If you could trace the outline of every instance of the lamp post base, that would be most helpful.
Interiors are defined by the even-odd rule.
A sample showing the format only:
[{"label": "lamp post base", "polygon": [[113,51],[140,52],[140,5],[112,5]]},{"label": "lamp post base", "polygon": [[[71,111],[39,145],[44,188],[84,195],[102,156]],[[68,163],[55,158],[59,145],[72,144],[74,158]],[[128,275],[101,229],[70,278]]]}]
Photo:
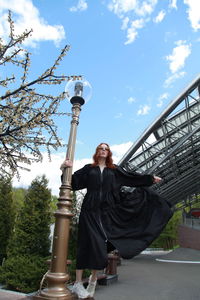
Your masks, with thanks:
[{"label": "lamp post base", "polygon": [[35,295],[30,298],[32,300],[78,300],[78,298],[75,294],[71,293],[64,295],[59,295],[61,296],[55,295],[50,295],[48,292],[45,296],[45,291],[42,291],[41,294]]}]

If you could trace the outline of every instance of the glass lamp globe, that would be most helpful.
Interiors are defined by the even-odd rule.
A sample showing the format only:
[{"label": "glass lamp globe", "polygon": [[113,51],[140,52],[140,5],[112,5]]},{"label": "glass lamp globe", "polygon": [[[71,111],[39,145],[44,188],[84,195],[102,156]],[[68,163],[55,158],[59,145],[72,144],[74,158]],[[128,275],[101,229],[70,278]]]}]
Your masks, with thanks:
[{"label": "glass lamp globe", "polygon": [[81,105],[82,105],[90,100],[92,93],[92,88],[89,82],[83,78],[79,79],[75,79],[71,78],[67,83],[65,87],[65,93],[66,97],[72,104],[77,103],[78,103]]}]

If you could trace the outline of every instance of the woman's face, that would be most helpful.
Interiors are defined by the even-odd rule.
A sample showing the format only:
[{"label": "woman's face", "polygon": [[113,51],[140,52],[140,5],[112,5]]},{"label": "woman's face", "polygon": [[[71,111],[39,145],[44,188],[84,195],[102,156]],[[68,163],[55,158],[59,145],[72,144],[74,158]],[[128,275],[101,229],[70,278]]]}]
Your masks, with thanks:
[{"label": "woman's face", "polygon": [[108,146],[105,144],[101,144],[98,148],[98,157],[101,158],[107,158],[109,150]]}]

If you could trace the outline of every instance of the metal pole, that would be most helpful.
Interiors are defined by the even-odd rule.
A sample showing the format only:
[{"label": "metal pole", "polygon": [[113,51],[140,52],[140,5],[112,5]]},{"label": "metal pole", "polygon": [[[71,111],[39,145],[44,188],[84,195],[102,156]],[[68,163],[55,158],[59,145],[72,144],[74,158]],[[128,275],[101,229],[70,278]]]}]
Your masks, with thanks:
[{"label": "metal pole", "polygon": [[[47,283],[47,287],[41,290],[38,295],[34,296],[33,299],[37,300],[41,299],[62,300],[73,300],[78,298],[67,288],[66,284],[69,279],[69,275],[67,273],[67,266],[66,268],[68,250],[70,222],[73,215],[71,211],[72,199],[71,186],[72,168],[65,168],[63,172],[63,178],[57,205],[58,209],[55,213],[55,226],[53,239],[53,243],[51,263],[50,269],[45,276],[45,282]],[[72,108],[72,117],[70,133],[66,157],[73,161],[75,148],[76,139],[77,127],[79,123],[79,116],[81,111],[81,107],[84,103],[84,99],[79,96],[75,96],[70,100],[73,105]]]}]

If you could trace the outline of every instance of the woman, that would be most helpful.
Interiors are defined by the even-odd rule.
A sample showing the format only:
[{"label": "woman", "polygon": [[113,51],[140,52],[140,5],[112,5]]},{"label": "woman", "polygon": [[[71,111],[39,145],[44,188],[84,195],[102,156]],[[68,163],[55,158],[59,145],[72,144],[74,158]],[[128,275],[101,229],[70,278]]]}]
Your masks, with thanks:
[{"label": "woman", "polygon": [[[102,142],[96,149],[93,159],[93,164],[86,165],[81,169],[75,172],[72,177],[72,189],[75,190],[86,188],[87,192],[84,198],[79,219],[79,229],[78,233],[76,281],[73,287],[73,291],[81,298],[93,297],[97,280],[97,270],[101,270],[105,268],[107,264],[107,252],[117,249],[123,258],[130,258],[138,254],[143,250],[157,237],[172,215],[172,213],[167,203],[154,192],[150,191],[146,187],[161,181],[160,177],[149,175],[143,175],[136,173],[128,173],[121,168],[113,164],[112,155],[108,144]],[[87,290],[83,287],[82,280],[82,274],[84,269],[92,269]],[[121,186],[138,187],[128,195],[121,193]],[[72,167],[72,163],[68,159],[62,164],[61,169],[68,167]]]}]

